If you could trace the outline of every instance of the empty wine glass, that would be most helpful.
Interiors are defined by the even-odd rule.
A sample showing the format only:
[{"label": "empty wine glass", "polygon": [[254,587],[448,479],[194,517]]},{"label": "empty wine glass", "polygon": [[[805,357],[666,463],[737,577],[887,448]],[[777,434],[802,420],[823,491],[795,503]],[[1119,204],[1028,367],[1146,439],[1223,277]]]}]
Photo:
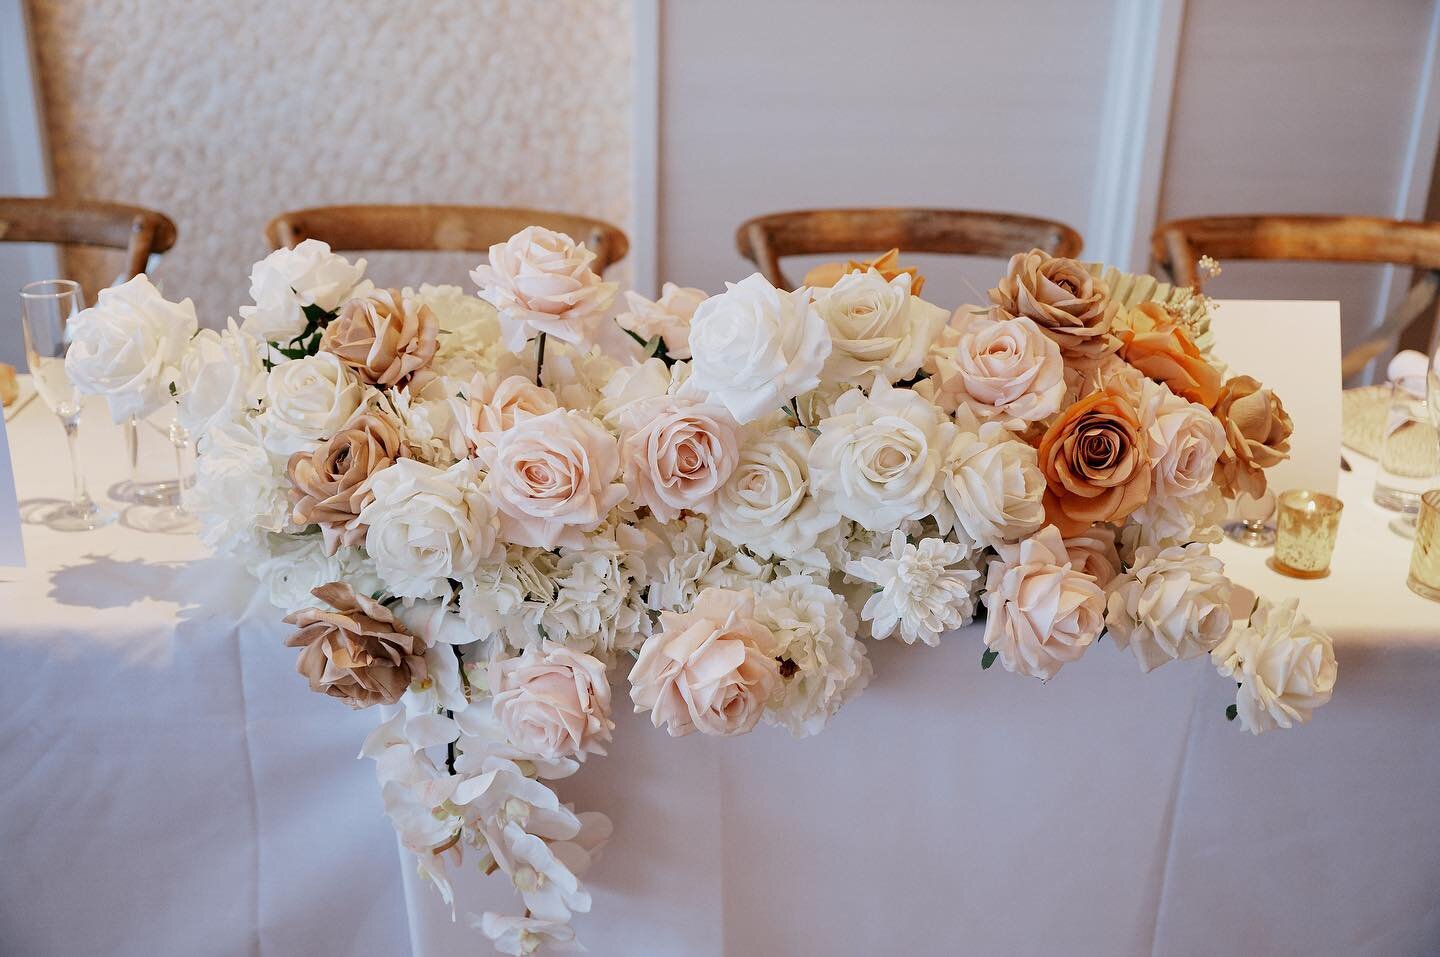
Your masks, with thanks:
[{"label": "empty wine glass", "polygon": [[1271,519],[1276,509],[1276,495],[1268,489],[1258,498],[1242,492],[1237,498],[1235,508],[1239,520],[1226,523],[1223,527],[1226,536],[1232,540],[1250,547],[1271,547],[1276,541],[1276,528]]},{"label": "empty wine glass", "polygon": [[88,494],[81,467],[78,449],[78,432],[81,415],[80,399],[65,369],[65,356],[70,340],[70,322],[82,309],[80,285],[70,280],[43,280],[26,284],[21,291],[23,328],[28,366],[38,396],[59,418],[67,436],[72,473],[72,501],[57,506],[38,516],[40,522],[55,530],[78,531],[99,528],[115,521],[117,515],[99,507]]}]

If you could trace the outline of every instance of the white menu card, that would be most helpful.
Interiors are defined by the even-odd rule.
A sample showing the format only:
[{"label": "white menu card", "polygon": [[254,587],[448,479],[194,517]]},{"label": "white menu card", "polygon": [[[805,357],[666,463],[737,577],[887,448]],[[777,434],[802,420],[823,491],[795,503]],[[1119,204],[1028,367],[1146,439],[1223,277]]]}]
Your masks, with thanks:
[{"label": "white menu card", "polygon": [[16,487],[8,440],[3,416],[0,416],[0,566],[24,566],[25,562]]}]

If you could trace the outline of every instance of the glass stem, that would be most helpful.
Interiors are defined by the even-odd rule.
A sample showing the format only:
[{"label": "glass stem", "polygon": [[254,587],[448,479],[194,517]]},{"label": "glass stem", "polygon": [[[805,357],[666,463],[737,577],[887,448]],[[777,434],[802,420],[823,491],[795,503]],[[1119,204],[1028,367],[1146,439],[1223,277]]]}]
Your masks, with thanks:
[{"label": "glass stem", "polygon": [[132,493],[138,490],[140,485],[139,466],[139,433],[140,425],[138,420],[134,415],[125,420],[124,437],[127,456],[129,460],[129,471]]},{"label": "glass stem", "polygon": [[183,495],[186,478],[186,453],[189,442],[189,435],[187,430],[181,425],[177,416],[171,420],[169,428],[169,438],[173,446],[175,461],[175,474],[176,482],[174,494],[174,507],[178,510],[183,508]]},{"label": "glass stem", "polygon": [[79,453],[78,442],[79,415],[62,417],[62,423],[66,434],[72,468],[72,504],[78,509],[89,511],[94,510],[94,504],[87,491],[82,471]]}]

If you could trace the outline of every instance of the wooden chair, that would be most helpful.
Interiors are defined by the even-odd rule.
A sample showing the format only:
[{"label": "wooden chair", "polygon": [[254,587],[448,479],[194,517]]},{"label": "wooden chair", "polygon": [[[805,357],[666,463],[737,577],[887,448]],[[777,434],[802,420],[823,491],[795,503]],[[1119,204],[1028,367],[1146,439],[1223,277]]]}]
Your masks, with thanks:
[{"label": "wooden chair", "polygon": [[1367,340],[1344,354],[1341,371],[1346,378],[1363,370],[1372,360],[1391,347],[1436,298],[1440,285],[1440,223],[1401,221],[1370,217],[1303,215],[1250,215],[1189,218],[1161,223],[1152,234],[1152,255],[1178,285],[1201,288],[1204,280],[1198,262],[1203,255],[1219,261],[1256,260],[1373,263],[1415,267],[1416,280],[1406,298]]},{"label": "wooden chair", "polygon": [[282,213],[268,222],[264,233],[272,248],[293,247],[307,238],[321,239],[337,251],[486,251],[492,245],[503,242],[527,226],[539,225],[567,234],[596,254],[595,269],[600,273],[626,256],[629,241],[621,230],[601,220],[572,214],[511,207],[486,207],[455,205],[343,205],[311,208]]},{"label": "wooden chair", "polygon": [[145,271],[151,256],[167,252],[176,242],[177,232],[174,222],[161,213],[140,207],[106,202],[49,198],[0,197],[0,242],[29,242],[87,246],[124,250],[126,254],[125,279]]},{"label": "wooden chair", "polygon": [[880,251],[898,247],[902,253],[924,252],[978,256],[1006,257],[1037,247],[1058,256],[1075,257],[1083,247],[1080,234],[1070,227],[1055,221],[1006,213],[945,209],[899,208],[809,210],[775,213],[753,218],[740,225],[735,237],[740,254],[754,263],[768,280],[779,288],[794,288],[781,269],[779,260],[785,256]]}]

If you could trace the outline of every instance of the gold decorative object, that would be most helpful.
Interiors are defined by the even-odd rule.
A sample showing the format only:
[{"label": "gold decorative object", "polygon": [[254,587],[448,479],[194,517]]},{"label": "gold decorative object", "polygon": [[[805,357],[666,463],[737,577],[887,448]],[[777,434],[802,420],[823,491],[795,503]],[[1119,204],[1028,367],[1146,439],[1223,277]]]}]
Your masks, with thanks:
[{"label": "gold decorative object", "polygon": [[1429,490],[1422,495],[1407,584],[1412,591],[1431,600],[1440,601],[1440,488]]},{"label": "gold decorative object", "polygon": [[1278,501],[1277,535],[1272,565],[1276,571],[1293,577],[1310,579],[1328,576],[1331,557],[1335,546],[1343,503],[1333,496],[1302,489],[1293,489],[1280,494]]}]

